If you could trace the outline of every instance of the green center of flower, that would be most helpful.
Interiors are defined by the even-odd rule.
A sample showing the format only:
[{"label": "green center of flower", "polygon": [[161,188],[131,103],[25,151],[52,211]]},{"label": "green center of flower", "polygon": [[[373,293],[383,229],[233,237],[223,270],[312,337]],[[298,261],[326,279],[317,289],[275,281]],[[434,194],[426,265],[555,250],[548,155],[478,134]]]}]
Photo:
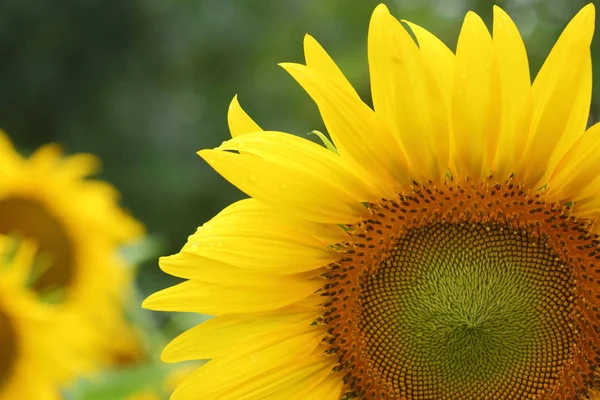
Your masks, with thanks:
[{"label": "green center of flower", "polygon": [[0,393],[1,395],[3,385],[10,379],[17,356],[16,335],[13,327],[7,315],[0,311]]},{"label": "green center of flower", "polygon": [[60,300],[64,294],[64,290],[71,283],[75,273],[75,257],[73,251],[72,241],[68,235],[63,225],[46,206],[32,199],[16,197],[0,200],[0,234],[14,234],[35,240],[40,247],[40,256],[30,280],[31,287],[39,293],[43,299],[53,302]]},{"label": "green center of flower", "polygon": [[511,230],[500,224],[480,223],[472,224],[436,223],[417,228],[412,228],[397,240],[387,258],[362,279],[359,300],[361,311],[358,323],[365,360],[376,380],[402,398],[419,399],[525,398],[539,388],[550,387],[570,356],[570,348],[577,334],[572,325],[574,280],[570,271],[544,241],[527,233]]}]

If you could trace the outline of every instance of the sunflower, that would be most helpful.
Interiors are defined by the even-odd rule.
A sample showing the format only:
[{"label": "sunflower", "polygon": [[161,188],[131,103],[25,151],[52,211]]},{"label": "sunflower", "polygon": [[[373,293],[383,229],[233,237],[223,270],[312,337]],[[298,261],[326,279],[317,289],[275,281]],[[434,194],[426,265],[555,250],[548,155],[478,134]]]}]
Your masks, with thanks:
[{"label": "sunflower", "polygon": [[232,138],[217,148],[199,153],[214,169],[252,198],[234,203],[196,231],[178,254],[160,260],[163,271],[188,280],[150,296],[144,304],[149,309],[207,313],[216,317],[178,336],[163,352],[164,361],[210,359],[175,390],[173,400],[208,399],[564,399],[589,398],[599,386],[600,342],[600,241],[595,220],[600,214],[600,124],[585,130],[591,101],[591,43],[594,26],[594,7],[590,3],[573,18],[556,43],[532,85],[526,51],[514,22],[495,6],[492,35],[478,16],[470,11],[464,19],[455,54],[423,27],[394,19],[383,4],[375,9],[369,26],[368,51],[373,108],[364,103],[323,48],[309,35],[304,42],[306,65],[281,64],[315,101],[333,143],[323,136],[325,147],[290,134],[262,130],[233,100],[228,114]]},{"label": "sunflower", "polygon": [[99,363],[109,362],[114,352],[123,351],[113,337],[127,329],[121,305],[130,282],[131,271],[117,253],[118,246],[134,239],[143,232],[140,224],[118,207],[116,190],[108,184],[87,177],[99,167],[98,159],[88,154],[78,154],[63,158],[58,145],[47,145],[34,152],[28,159],[16,153],[7,136],[0,132],[0,156],[3,161],[0,167],[0,233],[34,240],[38,245],[37,261],[28,278],[27,284],[41,300],[58,312],[72,313],[79,322],[69,336],[70,343],[77,347],[82,361],[86,361],[87,366],[82,365],[80,370],[93,369]]},{"label": "sunflower", "polygon": [[0,399],[20,399],[59,400],[60,386],[67,377],[64,372],[77,367],[72,357],[74,349],[63,339],[73,327],[74,318],[67,313],[55,314],[51,306],[38,300],[36,293],[27,287],[28,275],[35,262],[36,247],[33,242],[27,241],[17,244],[3,235],[0,239]]}]

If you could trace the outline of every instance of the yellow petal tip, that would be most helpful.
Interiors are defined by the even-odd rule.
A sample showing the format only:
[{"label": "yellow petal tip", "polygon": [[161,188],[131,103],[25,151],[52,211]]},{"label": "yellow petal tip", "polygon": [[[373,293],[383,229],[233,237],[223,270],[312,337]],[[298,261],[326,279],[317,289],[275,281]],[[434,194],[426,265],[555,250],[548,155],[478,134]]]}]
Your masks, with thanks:
[{"label": "yellow petal tip", "polygon": [[381,3],[374,9],[373,16],[374,16],[379,13],[390,14],[388,7],[385,4]]},{"label": "yellow petal tip", "polygon": [[459,44],[456,48],[460,47],[460,42],[466,38],[477,38],[481,39],[485,36],[489,36],[489,32],[484,22],[480,16],[472,11],[468,11],[464,19],[459,37]]},{"label": "yellow petal tip", "polygon": [[309,43],[316,41],[312,35],[308,33],[307,32],[304,36],[303,42],[306,47],[306,44]]},{"label": "yellow petal tip", "polygon": [[154,295],[151,295],[142,301],[141,307],[148,310],[155,310],[153,307],[154,299]]},{"label": "yellow petal tip", "polygon": [[502,16],[506,16],[507,14],[501,7],[497,5],[493,5],[493,14],[495,19],[497,15]]},{"label": "yellow petal tip", "polygon": [[593,16],[595,16],[595,7],[594,3],[591,3],[591,2],[582,8],[582,11],[588,12]]},{"label": "yellow petal tip", "polygon": [[157,311],[171,311],[170,307],[165,307],[163,304],[166,296],[167,300],[168,299],[172,288],[167,288],[154,293],[149,296],[142,302],[141,307],[148,310]]},{"label": "yellow petal tip", "polygon": [[203,149],[196,152],[197,156],[198,155],[206,161],[208,161],[207,158],[208,156],[209,158],[214,151],[215,150],[209,149]]},{"label": "yellow petal tip", "polygon": [[467,12],[465,17],[465,21],[469,20],[470,21],[476,20],[479,21],[483,21],[479,15],[473,11],[472,12],[471,10]]},{"label": "yellow petal tip", "polygon": [[309,64],[309,60],[311,52],[312,51],[316,48],[318,49],[320,47],[318,43],[315,38],[311,35],[307,33],[304,37],[303,42],[303,46],[305,57],[305,61],[307,65]]},{"label": "yellow petal tip", "polygon": [[581,26],[585,29],[594,29],[595,25],[595,6],[593,3],[589,3],[580,10],[571,22],[577,21],[577,24]]},{"label": "yellow petal tip", "polygon": [[235,94],[232,99],[229,106],[229,110],[232,110],[232,108],[239,105],[238,95],[236,94]]},{"label": "yellow petal tip", "polygon": [[160,360],[165,363],[170,363],[177,362],[177,360],[174,360],[172,357],[171,353],[170,344],[163,349],[163,350],[160,355]]},{"label": "yellow petal tip", "polygon": [[278,65],[289,73],[291,73],[291,71],[297,71],[301,70],[306,67],[305,66],[297,63],[287,62],[282,62],[284,63],[279,63]]}]

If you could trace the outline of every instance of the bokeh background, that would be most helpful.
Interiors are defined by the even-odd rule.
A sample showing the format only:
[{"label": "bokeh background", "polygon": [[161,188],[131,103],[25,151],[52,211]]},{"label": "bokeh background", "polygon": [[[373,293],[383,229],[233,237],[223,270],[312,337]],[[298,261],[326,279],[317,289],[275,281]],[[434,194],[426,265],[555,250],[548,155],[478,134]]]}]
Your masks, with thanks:
[{"label": "bokeh background", "polygon": [[[214,172],[195,153],[198,149],[215,147],[228,137],[226,110],[233,95],[238,93],[241,104],[263,128],[290,132],[302,136],[315,129],[325,131],[316,108],[299,86],[276,64],[282,61],[303,61],[302,40],[305,33],[310,33],[329,51],[367,102],[369,98],[366,35],[371,12],[379,0],[141,0],[119,1],[96,0],[2,0],[0,4],[0,125],[25,154],[48,142],[59,142],[68,153],[91,152],[103,159],[101,178],[113,183],[122,193],[122,204],[147,226],[149,238],[144,247],[145,261],[140,263],[137,283],[140,297],[176,282],[158,270],[156,257],[177,252],[189,234],[228,204],[244,196]],[[567,21],[589,0],[509,0],[496,2],[511,15],[522,32],[530,57],[533,77]],[[487,0],[391,0],[386,3],[394,15],[428,28],[454,49],[463,16],[469,10],[477,11],[491,28],[492,2]],[[176,317],[143,312],[143,331],[166,340],[196,321],[193,317]],[[600,86],[595,83],[591,123],[600,117]],[[593,46],[595,77],[600,76],[600,46],[597,38]],[[117,398],[130,389],[122,388],[118,390],[97,398]],[[131,381],[148,379],[144,374],[128,376]],[[110,371],[115,376],[126,372]]]}]

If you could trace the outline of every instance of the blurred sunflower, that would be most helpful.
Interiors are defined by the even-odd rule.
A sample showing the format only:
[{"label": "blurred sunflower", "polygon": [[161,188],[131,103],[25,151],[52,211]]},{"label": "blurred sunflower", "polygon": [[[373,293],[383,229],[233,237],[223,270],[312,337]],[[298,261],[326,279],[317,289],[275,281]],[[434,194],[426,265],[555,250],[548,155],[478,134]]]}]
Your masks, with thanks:
[{"label": "blurred sunflower", "polygon": [[400,24],[382,4],[375,9],[369,28],[368,53],[374,110],[364,103],[322,47],[309,35],[304,40],[306,65],[282,64],[316,102],[333,143],[323,136],[327,149],[290,134],[264,131],[233,100],[228,116],[233,139],[199,154],[222,175],[253,198],[232,204],[192,235],[179,254],[160,259],[163,271],[189,280],[148,297],[144,305],[149,309],[208,313],[216,317],[182,334],[164,349],[163,360],[212,359],[179,385],[172,399],[485,399],[584,399],[600,386],[598,371],[600,356],[600,241],[595,221],[600,215],[600,124],[586,130],[592,84],[590,48],[594,27],[594,7],[590,3],[567,26],[531,85],[526,50],[513,20],[495,6],[492,36],[476,13],[466,14],[455,54],[431,33],[413,23]]},{"label": "blurred sunflower", "polygon": [[72,357],[73,348],[64,344],[64,335],[72,332],[74,320],[66,313],[56,315],[48,304],[39,302],[36,295],[27,285],[28,276],[33,266],[37,247],[31,242],[27,241],[17,244],[3,235],[0,239],[0,399],[20,399],[59,400],[59,387],[68,377],[68,371],[78,368],[77,360]]},{"label": "blurred sunflower", "polygon": [[0,132],[0,156],[3,161],[0,167],[0,233],[33,239],[39,246],[36,264],[28,279],[28,284],[41,301],[53,306],[55,311],[73,312],[78,315],[78,326],[65,339],[77,348],[82,360],[86,360],[88,369],[94,368],[97,363],[112,362],[124,352],[121,341],[114,339],[129,329],[124,319],[122,305],[130,284],[132,272],[117,253],[119,246],[136,238],[142,233],[141,225],[117,206],[118,193],[109,184],[87,178],[100,166],[98,160],[92,155],[82,153],[64,158],[56,145],[43,146],[28,158],[20,156],[5,135]]}]

